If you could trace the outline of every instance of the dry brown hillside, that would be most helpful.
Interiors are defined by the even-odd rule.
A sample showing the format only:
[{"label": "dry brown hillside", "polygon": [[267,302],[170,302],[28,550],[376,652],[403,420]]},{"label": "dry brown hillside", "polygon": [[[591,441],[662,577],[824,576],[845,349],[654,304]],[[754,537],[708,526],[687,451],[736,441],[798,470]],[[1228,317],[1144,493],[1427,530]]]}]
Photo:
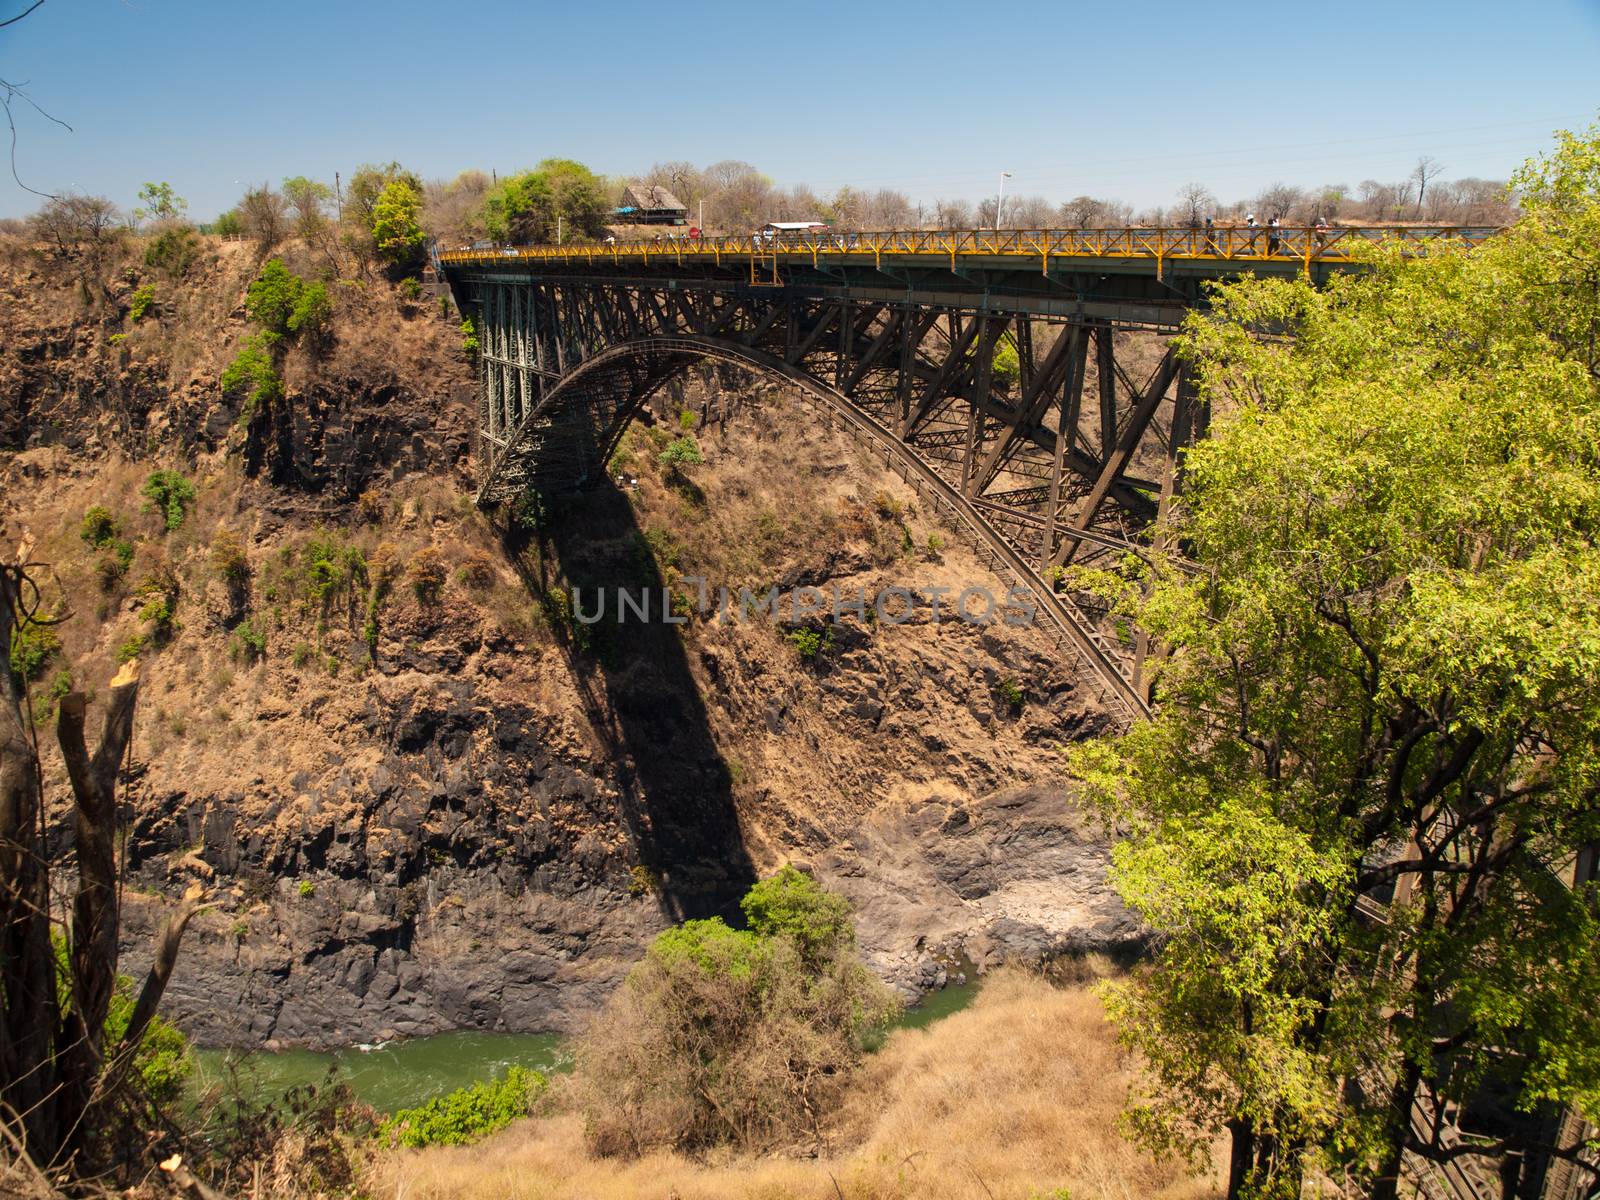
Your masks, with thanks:
[{"label": "dry brown hillside", "polygon": [[[1124,943],[1138,934],[1103,882],[1104,844],[1061,789],[1059,745],[1106,727],[1097,694],[1034,630],[915,619],[900,626],[849,617],[808,657],[788,623],[575,624],[566,585],[690,588],[684,579],[779,587],[1005,586],[841,434],[801,416],[792,397],[739,376],[698,376],[659,398],[656,428],[637,427],[618,461],[638,483],[550,501],[537,530],[508,534],[472,506],[471,371],[452,312],[377,275],[326,279],[335,306],[331,343],[287,352],[284,399],[253,408],[223,396],[217,379],[250,331],[242,301],[260,265],[252,245],[209,241],[181,276],[150,270],[132,246],[94,270],[0,242],[0,461],[6,539],[30,536],[50,569],[46,601],[71,615],[33,685],[41,721],[64,677],[94,690],[141,641],[146,683],[130,775],[130,967],[164,894],[199,876],[220,903],[197,924],[168,995],[177,1019],[205,1041],[330,1043],[462,1026],[559,1029],[595,1006],[667,920],[724,908],[755,875],[789,858],[809,861],[858,901],[864,946],[883,973],[907,988],[938,981],[934,951],[965,948],[982,962]],[[154,470],[178,471],[197,494],[175,530],[147,508],[141,489]],[[691,425],[707,461],[674,480],[658,462],[661,446]],[[107,508],[115,538],[97,549],[82,537],[86,512]],[[326,274],[315,254],[290,245],[282,257],[309,280]],[[146,286],[154,301],[137,323],[129,309]]]}]

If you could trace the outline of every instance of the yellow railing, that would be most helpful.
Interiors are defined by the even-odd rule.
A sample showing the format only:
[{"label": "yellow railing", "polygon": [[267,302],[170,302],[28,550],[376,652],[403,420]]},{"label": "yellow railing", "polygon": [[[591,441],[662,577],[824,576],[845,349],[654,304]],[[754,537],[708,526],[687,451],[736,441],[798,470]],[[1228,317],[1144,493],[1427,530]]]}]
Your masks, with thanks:
[{"label": "yellow railing", "polygon": [[1315,262],[1350,262],[1356,245],[1390,238],[1419,245],[1443,241],[1476,245],[1499,231],[1497,227],[1444,228],[1435,226],[1230,228],[1143,228],[1056,230],[833,232],[829,231],[695,238],[675,233],[642,240],[441,251],[437,257],[442,264],[484,264],[534,260],[570,263],[647,263],[666,260],[773,268],[778,260],[821,262],[845,257],[878,263],[886,256],[939,256],[954,265],[961,258],[994,257],[1038,260],[1045,271],[1056,258],[1139,259],[1161,263],[1177,260]]}]

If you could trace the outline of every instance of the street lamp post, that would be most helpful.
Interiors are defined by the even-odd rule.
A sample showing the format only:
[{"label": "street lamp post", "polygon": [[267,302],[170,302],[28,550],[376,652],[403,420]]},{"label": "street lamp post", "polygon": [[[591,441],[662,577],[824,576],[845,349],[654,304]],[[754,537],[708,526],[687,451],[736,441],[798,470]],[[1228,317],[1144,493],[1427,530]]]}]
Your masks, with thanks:
[{"label": "street lamp post", "polygon": [[995,231],[998,232],[1000,228],[1001,216],[1003,210],[1004,188],[1004,184],[1006,179],[1011,177],[1011,172],[1000,172],[999,189],[995,221]]}]

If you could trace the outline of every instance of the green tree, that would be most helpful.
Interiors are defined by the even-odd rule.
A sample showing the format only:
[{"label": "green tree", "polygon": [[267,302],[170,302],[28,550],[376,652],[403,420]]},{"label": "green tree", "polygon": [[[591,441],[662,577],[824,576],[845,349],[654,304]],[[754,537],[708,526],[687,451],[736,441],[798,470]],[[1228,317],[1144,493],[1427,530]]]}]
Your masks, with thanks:
[{"label": "green tree", "polygon": [[250,318],[269,332],[281,337],[290,333],[290,321],[300,299],[304,284],[300,277],[289,271],[281,259],[273,258],[264,264],[259,275],[249,286],[247,291],[246,310]]},{"label": "green tree", "polygon": [[420,191],[404,180],[397,180],[388,184],[379,195],[373,207],[371,229],[376,249],[381,256],[397,267],[413,265],[419,260],[425,237],[420,221],[422,198]]},{"label": "green tree", "polygon": [[489,236],[498,243],[535,244],[555,240],[555,219],[553,198],[548,179],[534,172],[525,172],[504,179],[487,193],[484,202],[483,221]]},{"label": "green tree", "polygon": [[[1116,741],[1077,748],[1070,757],[1089,794],[1127,823],[1132,835],[1118,854],[1117,883],[1161,938],[1157,968],[1112,995],[1124,1036],[1146,1053],[1157,1086],[1140,1111],[1140,1126],[1157,1145],[1192,1142],[1226,1125],[1234,1136],[1230,1194],[1295,1195],[1308,1167],[1338,1167],[1382,1197],[1394,1197],[1402,1150],[1438,1159],[1475,1151],[1413,1130],[1406,1118],[1423,1083],[1445,1104],[1467,1103],[1486,1085],[1526,1114],[1565,1104],[1600,1118],[1600,897],[1589,874],[1600,831],[1600,549],[1600,370],[1594,332],[1600,322],[1600,127],[1526,168],[1516,182],[1526,209],[1515,226],[1479,249],[1374,247],[1368,266],[1317,291],[1305,283],[1248,279],[1218,290],[1211,313],[1189,319],[1183,345],[1214,432],[1184,459],[1184,488],[1146,562],[1085,578],[1173,652],[1158,675],[1158,715]],[[1508,1146],[1535,1155],[1547,1148],[1521,1131]]]},{"label": "green tree", "polygon": [[140,206],[133,211],[137,220],[153,219],[160,220],[180,217],[187,209],[187,202],[181,197],[177,196],[169,183],[146,182],[139,191]]},{"label": "green tree", "polygon": [[220,386],[225,397],[243,400],[239,420],[247,423],[260,408],[282,398],[284,394],[283,382],[277,371],[270,349],[272,334],[258,334],[246,340],[221,376]]},{"label": "green tree", "polygon": [[302,238],[309,238],[320,232],[326,224],[326,207],[333,198],[333,189],[326,184],[300,176],[284,179],[281,190],[285,200],[295,217],[296,231]]},{"label": "green tree", "polygon": [[580,162],[564,159],[545,159],[533,170],[509,176],[486,193],[483,210],[483,224],[494,240],[522,244],[584,239],[602,236],[610,210],[603,181]]},{"label": "green tree", "polygon": [[403,182],[420,195],[423,191],[423,184],[419,178],[395,161],[380,165],[364,164],[356,169],[345,189],[344,208],[346,216],[370,233],[376,202],[386,187],[395,182]]},{"label": "green tree", "polygon": [[333,313],[332,301],[325,285],[319,281],[303,285],[287,321],[289,334],[314,341],[326,338],[331,329]]}]

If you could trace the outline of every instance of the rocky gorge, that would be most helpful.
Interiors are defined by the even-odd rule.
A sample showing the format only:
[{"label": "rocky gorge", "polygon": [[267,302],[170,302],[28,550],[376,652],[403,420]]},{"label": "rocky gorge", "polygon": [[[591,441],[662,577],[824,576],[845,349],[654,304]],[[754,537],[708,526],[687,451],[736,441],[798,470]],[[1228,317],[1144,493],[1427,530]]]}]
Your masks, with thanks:
[{"label": "rocky gorge", "polygon": [[[684,593],[694,577],[753,587],[1005,587],[891,475],[771,383],[711,370],[665,391],[619,453],[615,480],[587,495],[552,499],[534,519],[489,518],[472,505],[472,368],[448,305],[375,276],[335,281],[331,342],[284,356],[284,395],[255,406],[218,386],[225,365],[250,334],[243,294],[261,264],[251,245],[211,240],[183,272],[161,275],[131,256],[69,265],[18,241],[0,243],[0,474],[6,497],[3,535],[51,566],[46,600],[65,620],[34,690],[43,722],[54,677],[101,688],[136,637],[146,683],[126,784],[125,968],[137,970],[171,897],[198,880],[212,906],[193,926],[165,1006],[202,1044],[317,1045],[472,1029],[570,1030],[601,1004],[654,934],[674,920],[725,911],[755,876],[799,861],[852,899],[866,960],[907,995],[937,985],[956,956],[982,967],[1067,953],[1137,947],[1141,932],[1106,885],[1107,838],[1064,786],[1060,746],[1111,726],[1096,687],[1032,628],[933,620],[924,609],[898,625],[848,615],[808,652],[796,621],[586,626],[572,619],[571,586],[632,586]],[[157,469],[190,479],[196,496],[175,529],[141,490]],[[706,460],[683,480],[657,461],[668,431],[695,436]],[[109,511],[127,562],[84,537],[85,512]],[[153,287],[154,315],[130,320],[132,296]],[[288,246],[283,261],[310,274],[310,249]]]}]

